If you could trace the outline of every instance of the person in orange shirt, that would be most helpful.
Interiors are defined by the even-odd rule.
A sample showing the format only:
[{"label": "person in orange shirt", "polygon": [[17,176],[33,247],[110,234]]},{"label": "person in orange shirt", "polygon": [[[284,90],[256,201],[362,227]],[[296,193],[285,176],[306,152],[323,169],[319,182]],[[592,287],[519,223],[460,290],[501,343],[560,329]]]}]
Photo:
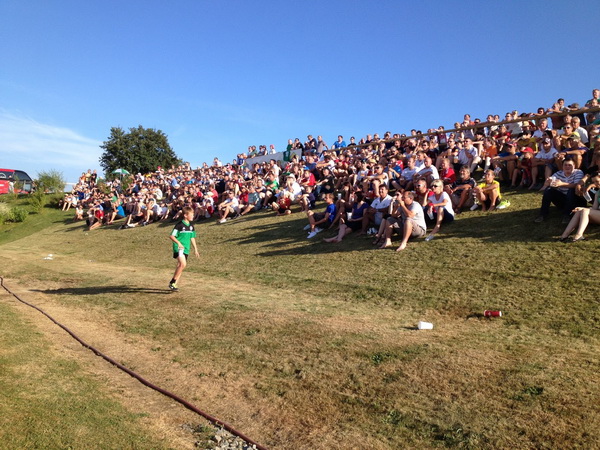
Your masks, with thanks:
[{"label": "person in orange shirt", "polygon": [[482,161],[484,161],[484,172],[489,168],[491,164],[491,160],[498,155],[498,150],[496,145],[494,139],[485,137],[482,142],[478,142],[477,145],[478,145]]}]

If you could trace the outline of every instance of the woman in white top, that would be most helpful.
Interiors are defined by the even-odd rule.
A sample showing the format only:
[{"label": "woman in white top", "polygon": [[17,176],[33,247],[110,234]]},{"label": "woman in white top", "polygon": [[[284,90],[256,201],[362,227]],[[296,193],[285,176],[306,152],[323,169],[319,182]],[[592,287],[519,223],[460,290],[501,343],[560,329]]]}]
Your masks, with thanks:
[{"label": "woman in white top", "polygon": [[427,236],[426,241],[430,241],[440,229],[442,223],[451,223],[454,219],[455,212],[454,212],[450,196],[444,191],[444,186],[442,180],[434,180],[431,186],[432,192],[430,192],[426,209],[427,214],[431,220],[435,220],[435,225],[428,237]]}]

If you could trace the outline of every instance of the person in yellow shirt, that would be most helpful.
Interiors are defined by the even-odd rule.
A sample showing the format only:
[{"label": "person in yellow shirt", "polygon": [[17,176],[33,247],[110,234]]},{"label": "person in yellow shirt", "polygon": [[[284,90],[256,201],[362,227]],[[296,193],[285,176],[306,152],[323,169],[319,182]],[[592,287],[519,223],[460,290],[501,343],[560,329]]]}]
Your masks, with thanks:
[{"label": "person in yellow shirt", "polygon": [[482,211],[494,211],[501,201],[500,184],[495,178],[494,172],[491,168],[485,171],[484,177],[484,181],[476,186],[474,190],[475,195],[482,207]]}]

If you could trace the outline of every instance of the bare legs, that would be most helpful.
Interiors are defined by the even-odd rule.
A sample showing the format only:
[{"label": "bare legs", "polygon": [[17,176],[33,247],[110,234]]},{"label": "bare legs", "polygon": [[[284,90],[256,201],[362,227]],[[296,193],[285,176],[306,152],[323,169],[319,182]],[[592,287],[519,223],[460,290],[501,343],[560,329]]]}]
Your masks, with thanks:
[{"label": "bare legs", "polygon": [[561,236],[561,239],[566,239],[574,230],[575,232],[573,239],[580,239],[582,236],[590,221],[596,224],[600,224],[600,210],[593,210],[589,208],[576,208],[573,216]]}]

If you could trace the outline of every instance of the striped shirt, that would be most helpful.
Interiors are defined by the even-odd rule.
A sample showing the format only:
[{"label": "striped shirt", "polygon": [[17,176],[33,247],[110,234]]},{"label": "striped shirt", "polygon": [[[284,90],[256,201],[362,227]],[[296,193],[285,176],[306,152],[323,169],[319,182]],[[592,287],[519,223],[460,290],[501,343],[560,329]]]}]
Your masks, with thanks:
[{"label": "striped shirt", "polygon": [[[570,176],[568,176],[562,171],[555,172],[552,176],[554,177],[559,181],[570,184],[576,184],[582,179],[584,175],[583,171],[578,169],[574,169]],[[566,195],[568,193],[569,187],[565,186],[562,186],[555,188]]]}]

